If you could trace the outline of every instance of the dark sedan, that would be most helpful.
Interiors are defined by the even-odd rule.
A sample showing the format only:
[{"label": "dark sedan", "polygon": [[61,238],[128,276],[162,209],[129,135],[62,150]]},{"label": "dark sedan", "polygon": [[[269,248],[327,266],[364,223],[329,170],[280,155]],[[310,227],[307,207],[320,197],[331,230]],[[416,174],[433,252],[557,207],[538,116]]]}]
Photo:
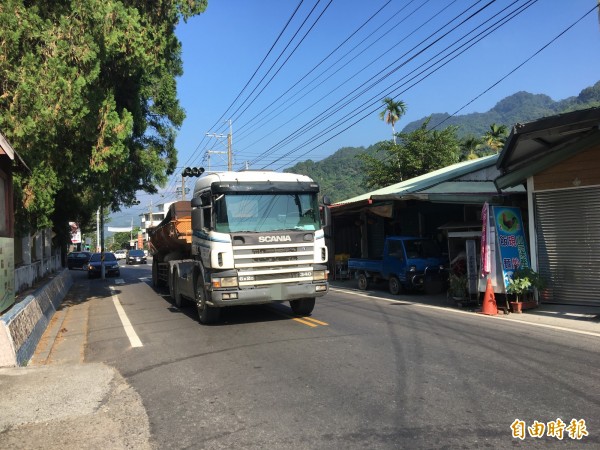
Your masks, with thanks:
[{"label": "dark sedan", "polygon": [[[104,259],[105,275],[108,276],[112,275],[116,276],[120,276],[120,271],[118,262],[115,255],[109,252],[104,252]],[[88,277],[91,278],[97,276],[101,276],[101,253],[95,253],[91,255],[89,262],[87,266],[88,273]]]},{"label": "dark sedan", "polygon": [[127,255],[126,262],[126,264],[146,264],[147,260],[145,254],[143,250],[130,250]]},{"label": "dark sedan", "polygon": [[91,253],[86,251],[79,251],[77,252],[70,252],[67,256],[67,266],[69,270],[77,268],[80,269],[85,269],[91,256]]}]

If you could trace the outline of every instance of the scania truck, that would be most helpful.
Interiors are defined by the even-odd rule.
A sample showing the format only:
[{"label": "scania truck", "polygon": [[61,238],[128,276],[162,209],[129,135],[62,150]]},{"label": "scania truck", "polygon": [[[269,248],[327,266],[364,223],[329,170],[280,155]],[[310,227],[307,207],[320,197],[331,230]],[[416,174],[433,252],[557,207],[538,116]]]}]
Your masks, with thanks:
[{"label": "scania truck", "polygon": [[153,282],[156,286],[167,285],[174,303],[180,307],[183,300],[195,301],[201,323],[206,324],[218,321],[223,307],[289,301],[294,314],[309,315],[314,308],[315,299],[328,293],[328,255],[323,228],[329,219],[327,206],[321,207],[318,199],[319,185],[305,175],[264,171],[204,172],[196,181],[191,202],[175,202],[163,222],[150,231],[150,245],[153,258]]}]

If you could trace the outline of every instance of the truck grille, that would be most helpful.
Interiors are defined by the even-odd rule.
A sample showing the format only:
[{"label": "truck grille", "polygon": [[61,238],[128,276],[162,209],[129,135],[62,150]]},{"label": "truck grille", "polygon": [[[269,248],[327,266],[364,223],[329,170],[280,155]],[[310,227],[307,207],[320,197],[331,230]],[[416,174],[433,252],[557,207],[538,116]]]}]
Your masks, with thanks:
[{"label": "truck grille", "polygon": [[[233,246],[234,262],[240,278],[240,286],[253,286],[280,283],[296,283],[302,281],[312,281],[312,267],[314,260],[314,245],[310,243],[265,245],[253,245]],[[245,281],[246,277],[250,281]]]}]

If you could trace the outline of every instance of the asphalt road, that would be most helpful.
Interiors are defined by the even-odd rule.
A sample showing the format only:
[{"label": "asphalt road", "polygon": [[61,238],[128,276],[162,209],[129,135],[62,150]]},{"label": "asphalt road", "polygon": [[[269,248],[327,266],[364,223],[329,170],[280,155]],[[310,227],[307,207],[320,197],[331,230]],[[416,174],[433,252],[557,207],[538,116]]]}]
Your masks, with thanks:
[{"label": "asphalt road", "polygon": [[[189,304],[180,310],[170,303],[166,292],[157,292],[150,286],[150,265],[122,267],[123,284],[91,280],[99,286],[89,304],[89,317],[84,360],[114,366],[140,396],[150,424],[151,445],[156,448],[334,449],[371,448],[582,448],[600,447],[600,385],[597,380],[600,367],[599,338],[457,313],[401,302],[415,298],[399,295],[396,302],[335,290],[319,300],[311,318],[296,320],[286,304],[258,307],[241,307],[226,311],[220,325],[200,326],[194,306]],[[539,438],[526,433],[524,440],[512,436],[511,424],[531,426],[536,422],[558,424],[557,418],[565,423],[563,440],[548,434],[548,426]],[[573,418],[576,426],[569,429],[581,433],[581,440],[570,437],[567,430]],[[119,317],[117,302],[124,312]]]}]

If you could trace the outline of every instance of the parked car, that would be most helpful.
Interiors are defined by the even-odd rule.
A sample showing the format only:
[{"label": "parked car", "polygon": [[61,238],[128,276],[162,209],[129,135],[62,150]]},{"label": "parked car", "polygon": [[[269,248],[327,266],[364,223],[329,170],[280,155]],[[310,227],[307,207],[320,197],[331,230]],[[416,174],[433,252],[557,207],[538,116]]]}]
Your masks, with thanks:
[{"label": "parked car", "polygon": [[119,249],[121,250],[116,250],[114,253],[115,255],[118,260],[125,259],[127,256],[127,251],[124,249]]},{"label": "parked car", "polygon": [[127,253],[126,264],[146,264],[147,260],[143,250],[139,249],[140,250],[129,250]]},{"label": "parked car", "polygon": [[[116,276],[120,276],[120,271],[117,259],[114,253],[108,252],[104,252],[104,259],[105,275],[108,276],[112,275]],[[87,266],[88,274],[88,279],[96,276],[101,276],[101,253],[95,253],[91,255],[89,262]]]},{"label": "parked car", "polygon": [[78,251],[74,252],[70,252],[67,256],[67,266],[69,270],[75,269],[76,268],[81,269],[85,268],[91,256],[91,252],[83,251]]}]

